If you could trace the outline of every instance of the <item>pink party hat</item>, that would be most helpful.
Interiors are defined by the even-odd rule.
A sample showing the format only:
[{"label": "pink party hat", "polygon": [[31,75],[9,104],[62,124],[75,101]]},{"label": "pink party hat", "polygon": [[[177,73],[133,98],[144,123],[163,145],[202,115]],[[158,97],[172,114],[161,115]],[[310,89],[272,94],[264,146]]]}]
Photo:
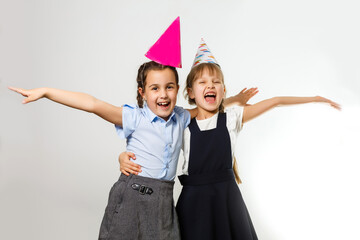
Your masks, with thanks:
[{"label": "pink party hat", "polygon": [[212,53],[210,51],[203,38],[201,38],[201,41],[195,57],[194,62],[192,67],[194,67],[199,64],[202,63],[213,63],[218,64]]},{"label": "pink party hat", "polygon": [[148,51],[145,55],[149,59],[161,64],[175,67],[180,68],[182,67],[181,58],[180,32],[180,17],[177,17],[173,22],[152,47]]}]

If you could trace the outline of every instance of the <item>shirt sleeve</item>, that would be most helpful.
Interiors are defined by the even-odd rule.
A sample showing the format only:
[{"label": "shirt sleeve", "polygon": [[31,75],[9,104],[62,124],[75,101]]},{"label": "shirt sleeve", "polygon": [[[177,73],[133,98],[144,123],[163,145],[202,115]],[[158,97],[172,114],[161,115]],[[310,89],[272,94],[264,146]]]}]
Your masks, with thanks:
[{"label": "shirt sleeve", "polygon": [[181,107],[175,106],[174,110],[179,116],[179,118],[185,129],[190,123],[191,119],[191,117],[190,112]]},{"label": "shirt sleeve", "polygon": [[123,107],[122,118],[122,127],[118,125],[115,125],[116,131],[119,137],[122,138],[127,138],[135,129],[138,123],[139,119],[139,113],[140,115],[139,107],[134,105],[129,105],[125,104]]},{"label": "shirt sleeve", "polygon": [[227,125],[228,129],[237,132],[235,133],[239,133],[241,131],[243,123],[242,121],[243,119],[243,109],[245,109],[241,106],[233,106],[235,107],[227,108],[225,110],[228,118],[227,123]]}]

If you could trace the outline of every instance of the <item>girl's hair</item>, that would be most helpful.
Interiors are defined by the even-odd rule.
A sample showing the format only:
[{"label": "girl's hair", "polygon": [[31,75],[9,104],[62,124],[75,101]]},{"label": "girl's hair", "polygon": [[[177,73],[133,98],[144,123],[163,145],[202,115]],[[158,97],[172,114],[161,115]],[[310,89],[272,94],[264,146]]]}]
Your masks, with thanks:
[{"label": "girl's hair", "polygon": [[235,181],[236,179],[237,184],[241,184],[242,182],[239,176],[238,172],[237,161],[235,157],[234,158],[233,166],[233,170],[235,177]]},{"label": "girl's hair", "polygon": [[[178,85],[179,79],[177,71],[175,67],[168,66],[157,63],[153,61],[152,61],[144,63],[140,66],[138,70],[137,81],[137,89],[141,87],[144,92],[145,90],[147,74],[152,70],[160,70],[169,69],[174,73],[176,81],[177,86]],[[143,106],[143,99],[138,90],[137,93],[137,99],[138,105],[141,109]]]},{"label": "girl's hair", "polygon": [[[195,99],[191,99],[188,95],[188,89],[192,87],[195,80],[202,76],[203,72],[208,69],[209,74],[218,76],[224,84],[224,77],[222,72],[220,66],[214,63],[202,63],[192,68],[190,72],[187,77],[186,84],[184,91],[185,98],[187,98],[189,104],[193,105],[197,104],[196,103]],[[219,107],[219,112],[224,112],[223,101],[224,100],[222,100]]]},{"label": "girl's hair", "polygon": [[[224,84],[224,78],[223,74],[219,65],[212,63],[202,63],[192,68],[190,72],[187,77],[186,84],[184,91],[185,98],[187,98],[189,103],[189,104],[193,105],[197,103],[196,102],[195,99],[191,99],[188,94],[187,90],[192,87],[195,80],[202,76],[203,72],[208,69],[209,74],[218,76]],[[233,169],[234,173],[236,182],[239,184],[241,183],[241,180],[238,173],[237,164],[236,158],[234,156],[234,160]],[[224,112],[223,99],[219,107],[219,112]]]}]

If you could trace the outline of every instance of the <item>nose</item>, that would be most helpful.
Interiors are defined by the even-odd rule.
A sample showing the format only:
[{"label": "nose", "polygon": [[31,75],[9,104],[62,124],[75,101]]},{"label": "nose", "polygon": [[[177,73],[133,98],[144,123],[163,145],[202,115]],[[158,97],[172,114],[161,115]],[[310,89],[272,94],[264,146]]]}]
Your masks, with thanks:
[{"label": "nose", "polygon": [[167,93],[166,89],[162,89],[160,92],[160,97],[163,98],[167,98]]},{"label": "nose", "polygon": [[210,81],[207,86],[208,90],[209,89],[215,88],[215,86],[213,82],[211,81]]}]

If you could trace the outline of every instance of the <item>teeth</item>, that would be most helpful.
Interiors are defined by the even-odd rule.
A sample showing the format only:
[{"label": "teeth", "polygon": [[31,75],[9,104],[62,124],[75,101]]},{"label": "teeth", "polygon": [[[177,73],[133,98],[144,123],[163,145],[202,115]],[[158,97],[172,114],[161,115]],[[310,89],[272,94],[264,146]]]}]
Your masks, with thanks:
[{"label": "teeth", "polygon": [[168,105],[168,103],[159,103],[157,104],[163,106]]}]

